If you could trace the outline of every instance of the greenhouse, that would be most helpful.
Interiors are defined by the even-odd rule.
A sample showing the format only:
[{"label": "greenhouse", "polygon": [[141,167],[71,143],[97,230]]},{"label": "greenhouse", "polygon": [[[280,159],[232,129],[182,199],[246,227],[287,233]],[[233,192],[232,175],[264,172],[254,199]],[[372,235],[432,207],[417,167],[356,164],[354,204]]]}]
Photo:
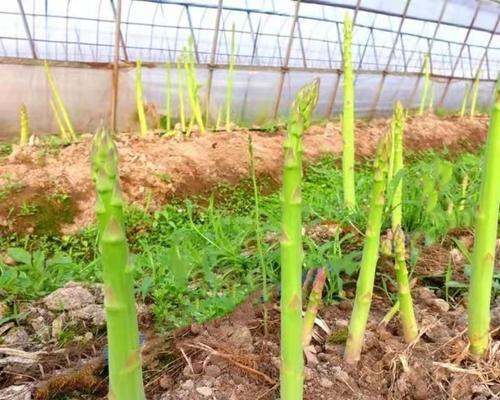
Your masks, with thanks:
[{"label": "greenhouse", "polygon": [[3,88],[0,98],[0,400],[201,400],[498,399],[500,390],[500,2],[496,0],[0,0],[0,72]]}]

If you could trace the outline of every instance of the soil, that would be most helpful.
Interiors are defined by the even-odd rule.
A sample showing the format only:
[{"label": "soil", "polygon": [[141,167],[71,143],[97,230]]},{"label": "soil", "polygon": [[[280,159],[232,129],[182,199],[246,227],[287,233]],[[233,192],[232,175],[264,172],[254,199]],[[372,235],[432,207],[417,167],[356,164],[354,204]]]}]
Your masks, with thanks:
[{"label": "soil", "polygon": [[[6,234],[10,232],[47,234],[72,232],[94,222],[94,189],[90,178],[89,157],[91,134],[81,135],[81,142],[59,149],[51,149],[44,146],[24,149],[0,161],[0,233]],[[153,135],[147,139],[140,139],[134,134],[120,134],[116,140],[120,156],[120,172],[122,189],[129,203],[146,204],[153,209],[165,204],[171,199],[203,194],[223,183],[234,184],[248,176],[248,131],[240,130],[230,133],[208,134],[204,136],[195,135],[189,138],[169,138]],[[405,147],[410,153],[447,147],[450,151],[475,150],[485,141],[488,121],[487,117],[478,117],[473,120],[451,117],[441,118],[429,116],[408,118],[405,130]],[[257,131],[253,133],[254,152],[257,175],[267,177],[278,184],[281,176],[283,133],[271,134]],[[342,147],[340,124],[331,122],[324,127],[316,126],[310,128],[304,139],[305,162],[314,162],[326,154],[340,154]],[[378,138],[389,130],[390,119],[377,119],[369,122],[359,121],[356,126],[356,156],[360,159],[373,155]]]}]

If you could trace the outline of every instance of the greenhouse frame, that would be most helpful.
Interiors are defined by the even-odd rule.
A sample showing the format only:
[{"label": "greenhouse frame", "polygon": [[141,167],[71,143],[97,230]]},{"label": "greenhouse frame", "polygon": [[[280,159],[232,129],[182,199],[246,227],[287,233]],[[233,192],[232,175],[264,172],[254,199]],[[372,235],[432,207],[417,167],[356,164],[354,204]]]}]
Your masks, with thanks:
[{"label": "greenhouse frame", "polygon": [[[120,73],[118,123],[123,128],[129,126],[134,107],[133,96],[133,68],[137,59],[143,60],[145,99],[161,110],[164,106],[164,64],[174,62],[192,36],[203,101],[209,105],[210,115],[215,118],[219,105],[223,103],[224,87],[229,61],[231,29],[235,25],[236,52],[234,109],[240,120],[253,123],[285,114],[294,92],[313,76],[321,77],[321,93],[316,118],[335,117],[340,109],[342,94],[342,30],[344,14],[349,13],[354,21],[353,59],[356,76],[356,111],[359,116],[372,116],[389,113],[395,100],[400,99],[406,107],[417,107],[422,84],[424,56],[430,54],[433,97],[438,108],[458,109],[465,89],[479,74],[480,84],[478,103],[480,107],[489,104],[500,66],[500,6],[496,1],[450,0],[429,1],[331,0],[236,0],[160,1],[124,0],[122,5],[119,42],[120,46],[119,63]],[[78,130],[94,130],[109,114],[110,79],[108,75],[113,59],[116,0],[63,1],[10,0],[0,3],[0,43],[1,69],[9,96],[1,101],[3,132],[14,132],[17,121],[13,117],[20,103],[25,103],[35,117],[34,129],[48,132],[56,128],[50,117],[50,108],[37,101],[49,95],[49,89],[43,78],[42,61],[49,60]]]}]

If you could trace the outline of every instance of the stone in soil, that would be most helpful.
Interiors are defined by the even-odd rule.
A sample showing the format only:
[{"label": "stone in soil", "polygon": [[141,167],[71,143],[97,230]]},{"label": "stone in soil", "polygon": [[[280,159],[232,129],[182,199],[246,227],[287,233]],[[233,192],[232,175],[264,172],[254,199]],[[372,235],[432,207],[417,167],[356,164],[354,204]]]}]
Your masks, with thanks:
[{"label": "stone in soil", "polygon": [[46,296],[43,301],[47,308],[52,311],[64,311],[80,309],[87,305],[91,304],[95,302],[95,297],[91,294],[89,290],[73,282],[70,282],[63,287]]},{"label": "stone in soil", "polygon": [[196,390],[199,394],[205,397],[209,397],[212,396],[213,391],[210,387],[204,386],[200,386],[202,387],[198,387]]}]

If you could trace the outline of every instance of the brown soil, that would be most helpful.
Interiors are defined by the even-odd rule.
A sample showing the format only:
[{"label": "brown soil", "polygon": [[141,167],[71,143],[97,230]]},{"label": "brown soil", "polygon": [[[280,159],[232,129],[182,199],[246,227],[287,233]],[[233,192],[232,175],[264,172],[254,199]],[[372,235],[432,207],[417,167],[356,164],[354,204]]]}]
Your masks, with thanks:
[{"label": "brown soil", "polygon": [[[171,139],[154,136],[145,140],[131,134],[120,134],[117,143],[120,155],[121,185],[129,203],[149,204],[153,208],[163,205],[170,199],[202,194],[221,183],[234,184],[248,176],[248,158],[247,131],[239,131],[234,133],[220,133],[183,139]],[[32,148],[0,161],[0,232],[18,232],[57,233],[62,225],[63,231],[73,231],[94,221],[94,197],[89,168],[89,151],[91,135],[82,135],[81,142],[64,148],[59,151],[50,151],[45,147]],[[447,147],[452,150],[474,150],[485,141],[488,119],[480,116],[474,120],[453,117],[441,118],[427,116],[423,118],[409,118],[406,125],[405,138],[405,147],[410,151],[416,152]],[[257,174],[279,182],[282,160],[282,145],[283,133],[271,134],[256,132],[253,138]],[[326,127],[312,127],[304,139],[305,159],[311,163],[327,153],[340,154],[342,146],[339,124],[330,122]],[[378,119],[370,122],[358,122],[356,128],[357,141],[356,150],[358,158],[368,157],[373,154],[378,138],[389,129],[390,119]],[[54,199],[64,199],[64,206],[50,203]],[[55,211],[59,218],[52,218]],[[46,221],[57,221],[52,224]]]}]

